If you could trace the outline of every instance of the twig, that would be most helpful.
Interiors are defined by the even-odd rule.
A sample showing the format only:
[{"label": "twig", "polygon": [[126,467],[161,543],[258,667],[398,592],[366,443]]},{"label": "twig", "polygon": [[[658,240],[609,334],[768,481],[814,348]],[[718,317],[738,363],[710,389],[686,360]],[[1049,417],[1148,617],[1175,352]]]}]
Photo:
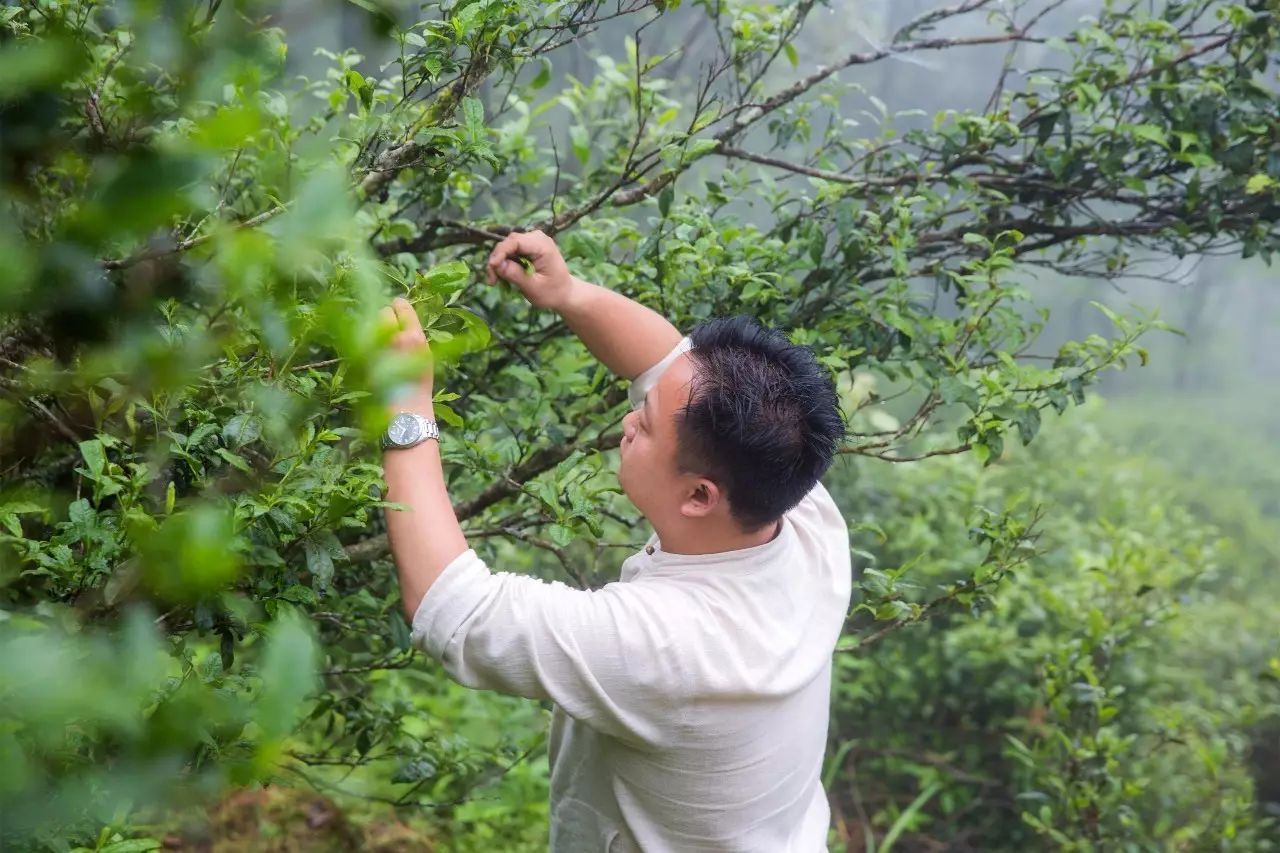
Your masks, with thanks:
[{"label": "twig", "polygon": [[81,439],[77,434],[50,410],[39,401],[33,397],[24,401],[25,403],[39,412],[51,423],[58,432],[70,441],[74,443],[79,443]]},{"label": "twig", "polygon": [[[1035,542],[1039,537],[1036,526],[1042,519],[1044,514],[1043,508],[1037,507],[1024,530],[1019,533],[1000,556],[1005,559],[996,565],[985,581],[958,583],[949,591],[929,601],[912,617],[895,621],[870,634],[837,645],[836,652],[861,651],[878,642],[890,634],[908,625],[923,623],[932,612],[953,601],[962,593],[972,593],[998,584],[1014,569],[1030,560],[1037,552],[1023,549],[1025,545]],[[984,566],[992,558],[988,554],[988,559],[983,561]],[[1017,553],[1016,559],[1010,559]]]},{"label": "twig", "polygon": [[[127,268],[142,262],[184,252],[208,241],[213,235],[203,235],[180,241],[169,247],[146,250],[124,258],[102,260],[103,269],[114,270]],[[288,202],[236,224],[235,229],[244,229],[253,228],[273,218],[283,212],[290,206]]]},{"label": "twig", "polygon": [[128,50],[131,45],[123,44],[118,46],[116,51],[109,60],[95,89],[90,95],[85,105],[85,113],[90,125],[100,142],[105,143],[109,141],[105,124],[101,115],[100,104],[101,96],[107,80],[115,66]]}]

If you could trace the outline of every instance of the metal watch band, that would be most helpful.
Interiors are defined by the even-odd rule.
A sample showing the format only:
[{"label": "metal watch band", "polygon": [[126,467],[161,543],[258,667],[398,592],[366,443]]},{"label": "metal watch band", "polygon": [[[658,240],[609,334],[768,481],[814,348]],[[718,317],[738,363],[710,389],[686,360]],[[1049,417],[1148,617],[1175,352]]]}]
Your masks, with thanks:
[{"label": "metal watch band", "polygon": [[[408,412],[400,412],[395,415],[380,441],[381,449],[408,449],[431,439],[439,440],[440,435],[437,422],[416,413]],[[406,439],[396,439],[396,435],[405,435]]]}]

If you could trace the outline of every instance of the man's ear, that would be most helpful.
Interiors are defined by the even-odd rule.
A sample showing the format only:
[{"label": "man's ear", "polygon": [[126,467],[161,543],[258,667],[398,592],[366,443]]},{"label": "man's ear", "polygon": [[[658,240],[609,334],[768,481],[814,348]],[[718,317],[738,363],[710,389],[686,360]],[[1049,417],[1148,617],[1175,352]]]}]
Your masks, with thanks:
[{"label": "man's ear", "polygon": [[681,512],[687,517],[704,517],[711,514],[722,501],[723,496],[718,486],[713,482],[705,478],[700,478],[695,481],[691,492],[687,493],[681,507]]}]

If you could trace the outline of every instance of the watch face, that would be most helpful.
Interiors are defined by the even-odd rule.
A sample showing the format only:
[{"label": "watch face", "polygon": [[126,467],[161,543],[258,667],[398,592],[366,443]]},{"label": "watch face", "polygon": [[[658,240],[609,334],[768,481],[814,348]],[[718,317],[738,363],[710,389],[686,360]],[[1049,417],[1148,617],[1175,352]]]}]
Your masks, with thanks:
[{"label": "watch face", "polygon": [[395,445],[405,445],[413,443],[420,437],[421,429],[416,419],[409,414],[398,414],[392,420],[388,427],[388,438]]}]

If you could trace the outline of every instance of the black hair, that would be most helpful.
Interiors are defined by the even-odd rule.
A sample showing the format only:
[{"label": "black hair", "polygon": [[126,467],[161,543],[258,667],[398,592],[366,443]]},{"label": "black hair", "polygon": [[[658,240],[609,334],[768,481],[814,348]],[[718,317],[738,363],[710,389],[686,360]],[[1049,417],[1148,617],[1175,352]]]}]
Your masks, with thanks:
[{"label": "black hair", "polygon": [[704,476],[716,483],[728,500],[730,513],[744,532],[753,532],[775,521],[799,503],[828,469],[846,435],[836,389],[828,371],[817,362],[810,347],[792,344],[780,330],[765,328],[748,316],[707,319],[689,333],[694,374],[687,404],[676,414],[678,471]]}]

